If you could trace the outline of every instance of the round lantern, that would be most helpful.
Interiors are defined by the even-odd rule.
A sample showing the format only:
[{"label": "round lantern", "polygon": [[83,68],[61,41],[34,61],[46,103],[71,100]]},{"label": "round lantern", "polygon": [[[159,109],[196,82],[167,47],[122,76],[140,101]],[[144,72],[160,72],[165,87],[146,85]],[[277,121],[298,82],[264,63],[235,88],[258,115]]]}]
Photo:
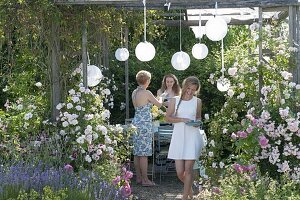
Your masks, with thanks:
[{"label": "round lantern", "polygon": [[192,49],[192,55],[197,59],[204,59],[208,54],[208,49],[206,45],[204,44],[198,43],[194,45]]},{"label": "round lantern", "polygon": [[177,70],[184,70],[188,68],[190,64],[190,58],[188,54],[182,51],[178,52],[176,52],[172,57],[171,62],[172,66]]},{"label": "round lantern", "polygon": [[125,48],[118,48],[115,53],[115,56],[117,60],[122,61],[126,61],[128,59],[129,55],[129,51]]},{"label": "round lantern", "polygon": [[202,38],[203,36],[204,34],[205,36],[205,26],[201,26],[201,29],[199,26],[195,26],[193,27],[192,28],[193,32],[195,36],[195,38]]},{"label": "round lantern", "polygon": [[217,89],[222,92],[227,91],[229,89],[230,85],[230,81],[226,78],[221,77],[221,78],[217,80]]},{"label": "round lantern", "polygon": [[87,83],[89,87],[93,87],[99,84],[101,80],[103,77],[103,76],[100,69],[97,66],[93,65],[88,65],[87,68]]},{"label": "round lantern", "polygon": [[213,41],[219,41],[223,39],[226,35],[228,30],[228,27],[226,22],[222,17],[218,16],[212,18],[207,21],[205,26],[206,28],[206,34],[209,39]]},{"label": "round lantern", "polygon": [[155,55],[155,47],[150,43],[146,41],[145,42],[141,42],[136,46],[135,50],[135,54],[136,56],[139,60],[144,62],[149,61],[153,59]]}]

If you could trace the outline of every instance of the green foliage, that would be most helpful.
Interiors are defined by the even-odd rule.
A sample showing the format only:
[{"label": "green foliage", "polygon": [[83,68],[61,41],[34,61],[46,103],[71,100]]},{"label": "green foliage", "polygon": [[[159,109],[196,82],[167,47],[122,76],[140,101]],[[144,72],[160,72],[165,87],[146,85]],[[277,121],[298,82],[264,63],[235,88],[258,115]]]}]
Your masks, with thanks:
[{"label": "green foliage", "polygon": [[233,170],[228,170],[223,179],[221,179],[217,191],[215,187],[212,191],[212,199],[227,200],[235,199],[238,200],[242,199],[246,200],[267,199],[265,200],[278,199],[299,199],[300,197],[299,183],[292,180],[283,175],[280,182],[278,182],[266,176],[264,177],[260,177],[257,179],[253,179],[249,174],[243,173],[238,173],[231,171]]},{"label": "green foliage", "polygon": [[14,199],[19,200],[29,200],[27,199],[34,200],[40,200],[38,199],[47,200],[71,200],[75,199],[82,200],[87,200],[94,199],[94,197],[91,197],[86,191],[82,191],[70,189],[61,189],[57,191],[53,190],[51,187],[47,186],[43,188],[43,192],[40,194],[34,190],[26,191],[22,189],[17,190],[15,189],[9,189],[9,187],[5,188],[7,189],[5,196],[1,195],[3,199],[12,200]]}]

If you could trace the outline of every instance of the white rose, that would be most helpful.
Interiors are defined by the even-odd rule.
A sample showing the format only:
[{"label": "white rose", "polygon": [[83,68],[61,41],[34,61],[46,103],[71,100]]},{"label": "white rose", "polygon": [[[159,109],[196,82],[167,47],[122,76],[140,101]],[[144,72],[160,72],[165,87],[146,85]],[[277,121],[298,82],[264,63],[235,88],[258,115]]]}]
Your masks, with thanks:
[{"label": "white rose", "polygon": [[230,88],[227,92],[227,93],[229,97],[233,97],[234,93],[235,92],[231,89]]},{"label": "white rose", "polygon": [[42,86],[42,83],[41,82],[37,82],[36,84],[35,82],[35,86],[40,87]]},{"label": "white rose", "polygon": [[90,156],[88,155],[85,156],[85,161],[89,162],[89,164],[92,160]]},{"label": "white rose", "polygon": [[237,72],[238,68],[237,70],[237,67],[233,67],[228,69],[228,74],[231,76],[235,76]]}]

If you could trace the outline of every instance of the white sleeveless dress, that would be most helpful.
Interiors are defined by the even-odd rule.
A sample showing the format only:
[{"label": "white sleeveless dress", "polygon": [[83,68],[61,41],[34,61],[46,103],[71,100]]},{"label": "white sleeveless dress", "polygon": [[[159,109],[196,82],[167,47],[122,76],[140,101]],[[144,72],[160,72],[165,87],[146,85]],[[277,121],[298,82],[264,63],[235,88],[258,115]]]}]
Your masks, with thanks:
[{"label": "white sleeveless dress", "polygon": [[[204,140],[200,133],[200,129],[195,127],[186,125],[183,121],[178,123],[174,123],[174,127],[171,141],[168,154],[168,159],[181,160],[198,160],[202,149],[204,146]],[[197,104],[197,97],[193,97],[192,99],[188,101],[182,100],[179,106],[176,117],[187,118],[192,120],[196,120]],[[176,99],[175,110],[176,110],[180,99],[177,95],[175,98]]]}]

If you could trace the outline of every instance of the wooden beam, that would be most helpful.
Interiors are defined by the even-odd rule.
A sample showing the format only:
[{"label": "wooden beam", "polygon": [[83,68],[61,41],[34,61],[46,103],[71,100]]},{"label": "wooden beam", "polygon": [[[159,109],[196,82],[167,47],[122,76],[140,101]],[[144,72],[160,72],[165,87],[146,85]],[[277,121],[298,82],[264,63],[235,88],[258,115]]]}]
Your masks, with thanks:
[{"label": "wooden beam", "polygon": [[[286,6],[299,5],[298,0],[218,0],[218,8],[232,8],[255,7],[265,7],[263,8],[269,7]],[[94,4],[110,6],[115,7],[122,7],[134,9],[141,9],[143,6],[142,0],[51,0],[56,4],[74,4],[83,5]],[[207,0],[167,0],[171,2],[170,10],[176,9],[206,9],[215,7],[215,1]],[[160,10],[164,9],[164,5],[166,2],[166,0],[147,0],[146,5],[147,5],[147,9],[151,9]]]},{"label": "wooden beam", "polygon": [[[125,97],[126,109],[126,119],[129,119],[129,107],[130,109],[129,104],[129,64],[127,59],[125,62],[125,95],[126,99]],[[129,31],[127,26],[125,29],[125,46],[128,50],[129,43],[128,45],[128,41]]]},{"label": "wooden beam", "polygon": [[291,66],[292,66],[290,70],[293,75],[293,82],[298,83],[299,85],[300,81],[300,51],[299,53],[300,48],[299,44],[300,42],[300,38],[299,34],[300,28],[300,21],[299,16],[300,18],[299,10],[299,6],[289,6],[289,46],[298,48],[298,52],[294,52],[294,56],[290,58]]},{"label": "wooden beam", "polygon": [[[231,19],[230,23],[227,25],[250,25],[254,23],[254,22],[258,22],[258,19],[240,20],[235,19]],[[174,26],[179,26],[180,20],[157,20],[152,22],[157,25]],[[197,26],[199,25],[199,21],[197,20],[192,20],[186,21],[182,20],[182,26],[186,27],[189,26]],[[206,24],[207,20],[201,20],[201,25],[204,26]]]},{"label": "wooden beam", "polygon": [[59,22],[57,22],[52,16],[51,29],[51,37],[50,41],[51,45],[51,79],[52,83],[51,94],[52,99],[51,104],[51,111],[52,109],[51,118],[53,122],[54,122],[59,115],[59,110],[56,109],[56,107],[61,101],[61,95],[60,74],[60,64],[59,59],[60,55],[59,54],[60,50],[59,31]]},{"label": "wooden beam", "polygon": [[258,68],[259,76],[259,91],[258,91],[260,95],[257,96],[262,97],[261,90],[264,83],[263,82],[263,72],[262,68],[263,58],[262,45],[263,39],[262,37],[263,33],[262,35],[263,20],[262,13],[263,15],[262,9],[260,6],[259,11],[259,38],[258,42],[259,52],[259,64]]}]

